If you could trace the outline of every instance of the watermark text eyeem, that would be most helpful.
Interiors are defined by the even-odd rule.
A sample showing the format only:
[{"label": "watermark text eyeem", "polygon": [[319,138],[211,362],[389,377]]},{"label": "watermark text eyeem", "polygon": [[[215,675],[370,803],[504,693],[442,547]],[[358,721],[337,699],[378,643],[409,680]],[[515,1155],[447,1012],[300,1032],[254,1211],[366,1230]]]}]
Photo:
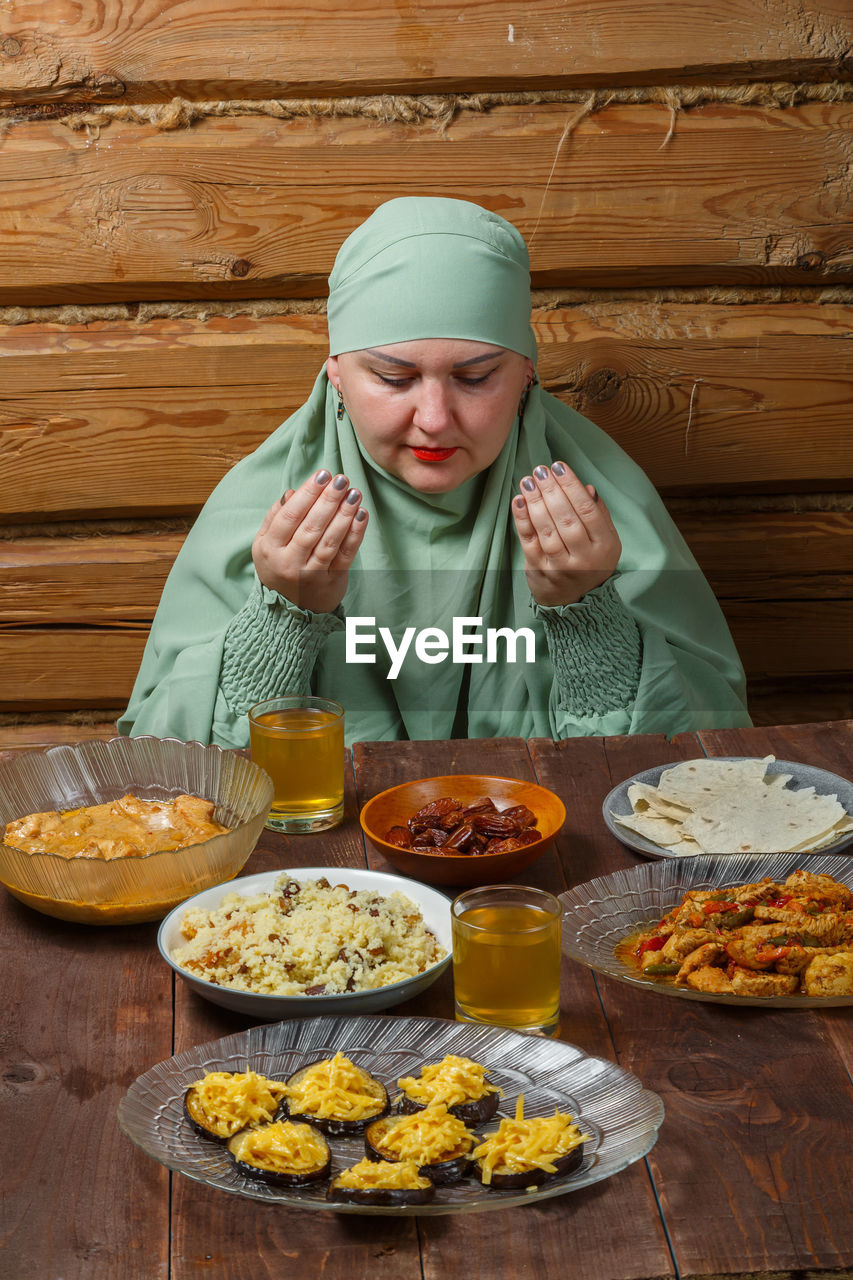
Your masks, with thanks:
[{"label": "watermark text eyeem", "polygon": [[[385,627],[378,627],[378,636],[392,661],[387,679],[394,680],[399,674],[404,660],[413,644],[416,658],[427,664],[438,664],[448,659],[457,665],[501,662],[517,663],[519,646],[523,644],[524,655],[522,661],[535,664],[535,634],[531,628],[483,628],[481,617],[453,617],[451,637],[439,627],[424,628],[419,631],[413,626],[406,627],[397,644],[391,631]],[[377,627],[375,617],[347,617],[345,627],[345,659],[347,663],[376,664]]]}]

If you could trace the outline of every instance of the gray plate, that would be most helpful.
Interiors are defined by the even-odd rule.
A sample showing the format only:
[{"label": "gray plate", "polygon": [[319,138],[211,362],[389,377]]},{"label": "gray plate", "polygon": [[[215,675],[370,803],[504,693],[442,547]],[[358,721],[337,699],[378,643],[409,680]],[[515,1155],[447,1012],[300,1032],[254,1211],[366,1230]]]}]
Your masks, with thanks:
[{"label": "gray plate", "polygon": [[[592,1057],[570,1044],[492,1027],[425,1018],[362,1015],[293,1020],[261,1026],[182,1053],[155,1066],[136,1080],[118,1106],[118,1121],[125,1134],[157,1161],[201,1183],[249,1198],[292,1207],[358,1214],[433,1215],[483,1211],[533,1203],[601,1182],[644,1156],[655,1143],[664,1112],[661,1098],[643,1087],[638,1078],[607,1060]],[[526,1116],[553,1114],[555,1106],[570,1113],[590,1136],[580,1169],[532,1191],[494,1191],[471,1178],[449,1187],[439,1187],[431,1205],[389,1208],[334,1204],[325,1199],[327,1183],[287,1190],[255,1182],[237,1172],[223,1145],[196,1136],[182,1112],[185,1089],[210,1070],[253,1071],[281,1080],[301,1067],[340,1050],[384,1082],[393,1099],[397,1079],[451,1053],[473,1058],[486,1065],[490,1081],[504,1091],[499,1115],[513,1115],[518,1094],[524,1093]],[[333,1175],[364,1157],[363,1138],[332,1138]],[[497,1128],[495,1120],[484,1129]]]},{"label": "gray plate", "polygon": [[559,896],[564,908],[563,927],[563,953],[595,970],[639,989],[681,999],[769,1008],[824,1008],[853,1005],[853,996],[822,997],[782,996],[764,998],[706,993],[645,979],[618,958],[614,947],[627,935],[657,922],[692,889],[716,889],[753,882],[767,876],[782,882],[795,868],[828,875],[853,888],[853,859],[846,855],[740,854],[714,858],[702,856],[644,864],[585,883]]},{"label": "gray plate", "polygon": [[[628,796],[628,788],[636,782],[656,786],[664,772],[681,761],[673,761],[638,773],[612,789],[603,802],[602,811],[605,823],[610,831],[622,844],[645,857],[672,860],[682,858],[686,855],[671,853],[613,820],[611,811],[627,816],[633,811]],[[853,782],[819,768],[796,762],[777,760],[767,767],[768,774],[783,773],[793,775],[786,787],[792,791],[812,786],[818,794],[835,795],[848,814],[853,816]],[[853,831],[819,851],[835,853],[853,844]],[[739,761],[751,757],[710,757],[718,760]]]}]

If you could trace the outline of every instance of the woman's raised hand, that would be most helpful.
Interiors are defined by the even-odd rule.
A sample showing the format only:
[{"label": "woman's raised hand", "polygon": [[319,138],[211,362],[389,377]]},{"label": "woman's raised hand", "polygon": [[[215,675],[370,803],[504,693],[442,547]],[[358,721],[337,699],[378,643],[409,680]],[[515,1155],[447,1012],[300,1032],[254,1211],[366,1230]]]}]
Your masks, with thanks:
[{"label": "woman's raised hand", "polygon": [[277,592],[299,607],[314,612],[332,612],[342,600],[347,588],[349,570],[363,539],[368,520],[367,512],[360,506],[362,496],[359,490],[350,487],[347,477],[320,470],[296,490],[289,490],[268,511],[252,545],[252,557],[258,577],[263,585]]},{"label": "woman's raised hand", "polygon": [[616,569],[621,552],[621,543],[606,506],[591,486],[585,486],[564,462],[554,462],[551,467],[539,466],[521,482],[521,492],[512,500],[511,509],[524,554],[527,581],[533,598],[541,605],[554,606],[576,603],[585,594],[608,579]]}]

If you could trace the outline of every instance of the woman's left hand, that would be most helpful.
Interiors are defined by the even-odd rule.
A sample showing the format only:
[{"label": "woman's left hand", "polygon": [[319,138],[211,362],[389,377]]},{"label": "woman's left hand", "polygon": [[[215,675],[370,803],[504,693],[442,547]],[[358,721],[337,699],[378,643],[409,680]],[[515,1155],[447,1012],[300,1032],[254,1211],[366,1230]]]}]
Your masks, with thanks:
[{"label": "woman's left hand", "polygon": [[615,572],[621,552],[621,542],[606,506],[592,486],[585,486],[564,462],[554,462],[551,467],[539,466],[521,482],[521,493],[512,500],[511,509],[524,554],[527,580],[533,597],[540,605],[557,606],[576,603],[589,591],[605,582]]}]

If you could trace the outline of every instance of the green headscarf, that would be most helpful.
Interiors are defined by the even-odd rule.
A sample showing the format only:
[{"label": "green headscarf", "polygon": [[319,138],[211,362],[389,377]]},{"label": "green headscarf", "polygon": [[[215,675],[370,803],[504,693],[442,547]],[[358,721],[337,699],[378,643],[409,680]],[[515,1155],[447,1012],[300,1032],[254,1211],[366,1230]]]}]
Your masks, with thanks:
[{"label": "green headscarf", "polygon": [[442,337],[488,342],[526,355],[536,362],[537,348],[531,325],[529,253],[518,230],[498,216],[470,202],[440,198],[398,198],[379,207],[340,247],[329,281],[328,320],[330,355],[408,340]]},{"label": "green headscarf", "polygon": [[[481,618],[483,627],[534,630],[536,661],[427,664],[415,656],[413,644],[395,681],[387,678],[390,660],[378,641],[374,666],[346,662],[343,630],[327,636],[314,670],[314,691],[345,703],[348,740],[509,736],[573,736],[585,733],[674,731],[746,723],[741,667],[717,603],[654,490],[642,472],[605,433],[536,385],[492,467],[447,494],[422,494],[376,464],[362,446],[347,415],[337,419],[337,396],[323,369],[307,402],[222,480],[198,519],[166,585],[122,731],[168,733],[237,745],[248,740],[245,717],[227,707],[218,684],[226,628],[256,587],[250,547],[266,509],[288,488],[296,488],[319,468],[345,473],[371,517],[342,606],[348,618],[369,617],[399,640],[405,628],[439,628],[450,636],[454,618]],[[329,323],[331,353],[429,337],[475,339],[536,357],[530,317],[528,252],[519,233],[503,219],[467,201],[406,197],[383,204],[343,243],[330,278]],[[509,505],[524,475],[559,458],[601,493],[624,545],[616,585],[619,596],[639,625],[643,642],[643,669],[637,700],[627,712],[579,721],[563,709],[557,695],[541,617],[530,597]],[[270,687],[264,697],[288,691]]]}]

